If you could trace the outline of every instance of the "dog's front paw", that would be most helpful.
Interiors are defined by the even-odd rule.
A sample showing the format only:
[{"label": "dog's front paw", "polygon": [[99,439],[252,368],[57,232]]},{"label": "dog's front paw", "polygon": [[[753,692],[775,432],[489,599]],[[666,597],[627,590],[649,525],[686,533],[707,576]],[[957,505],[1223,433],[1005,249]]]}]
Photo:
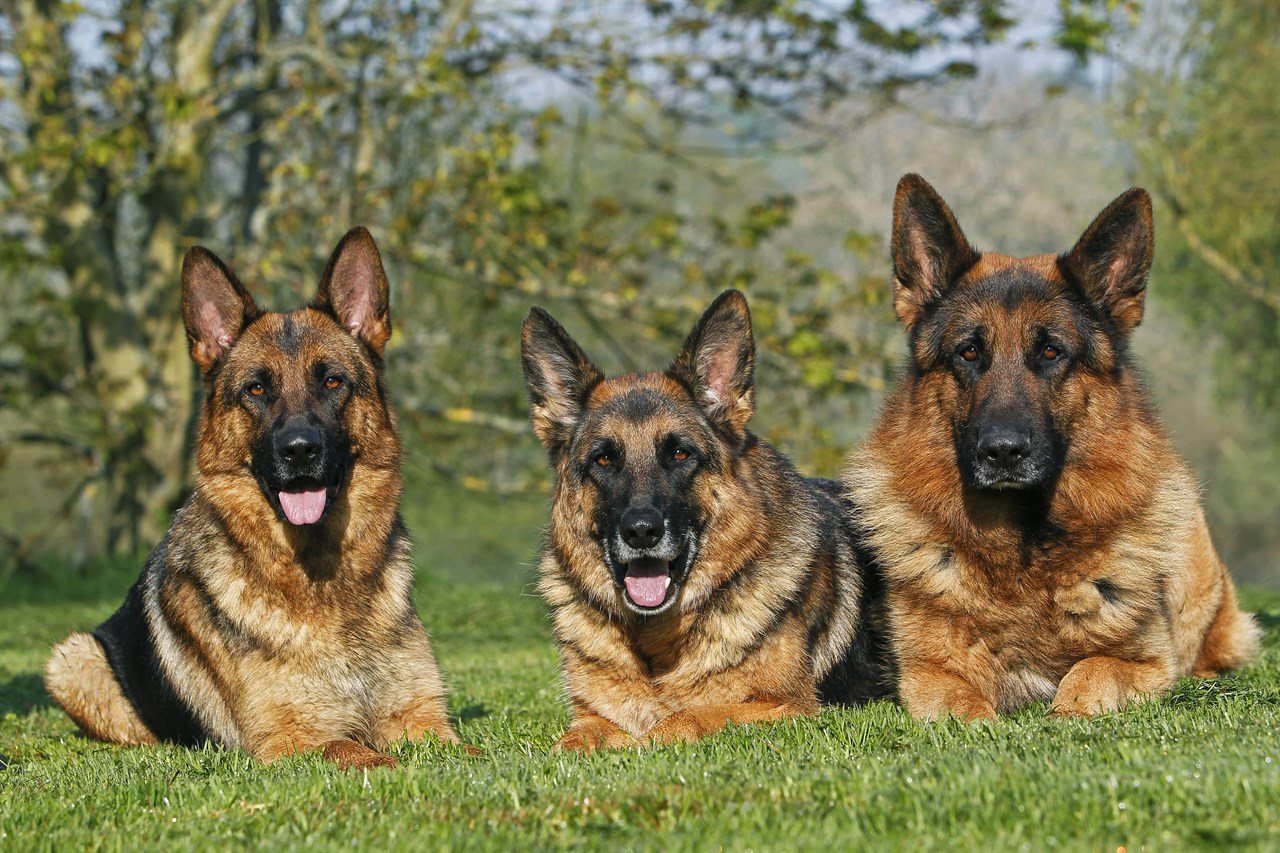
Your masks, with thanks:
[{"label": "dog's front paw", "polygon": [[900,680],[899,693],[903,704],[914,719],[925,721],[936,721],[948,716],[967,722],[997,719],[997,712],[991,700],[965,678],[932,664],[916,664],[905,668]]},{"label": "dog's front paw", "polygon": [[398,766],[398,761],[392,757],[371,749],[356,741],[344,739],[331,741],[324,745],[323,755],[326,760],[334,762],[340,769],[371,769],[377,767],[393,768]]},{"label": "dog's front paw", "polygon": [[948,716],[963,722],[973,722],[981,720],[996,720],[998,716],[995,708],[988,700],[976,695],[959,695],[935,701],[909,703],[906,708],[912,717],[923,722],[936,722]]},{"label": "dog's front paw", "polygon": [[695,714],[687,711],[682,711],[670,715],[651,728],[644,736],[644,740],[655,745],[681,743],[693,743],[709,734],[699,717]]},{"label": "dog's front paw", "polygon": [[636,738],[609,721],[598,717],[575,721],[553,748],[557,751],[591,752],[603,748],[612,749],[635,748],[638,744]]},{"label": "dog's front paw", "polygon": [[981,720],[993,721],[998,719],[997,711],[990,702],[979,696],[956,697],[951,704],[933,711],[927,718],[935,720],[947,715],[964,722],[973,722]]},{"label": "dog's front paw", "polygon": [[1132,662],[1104,656],[1097,656],[1084,659],[1076,663],[1062,679],[1052,703],[1051,716],[1060,718],[1069,717],[1091,717],[1120,710],[1130,702],[1158,692],[1167,687],[1166,678],[1162,677],[1163,667],[1159,664]]}]

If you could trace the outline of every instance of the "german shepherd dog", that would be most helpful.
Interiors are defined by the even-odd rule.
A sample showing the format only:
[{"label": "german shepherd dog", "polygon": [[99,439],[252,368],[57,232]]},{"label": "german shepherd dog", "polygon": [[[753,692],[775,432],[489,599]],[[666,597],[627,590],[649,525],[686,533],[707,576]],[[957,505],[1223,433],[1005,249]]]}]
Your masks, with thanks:
[{"label": "german shepherd dog", "polygon": [[219,258],[200,246],[188,250],[182,266],[182,308],[191,354],[204,381],[194,489],[120,609],[91,634],[74,633],[56,647],[44,673],[47,691],[90,737],[121,744],[213,742],[245,750],[265,762],[296,751],[321,749],[327,758],[347,767],[393,766],[395,760],[379,751],[404,735],[416,740],[427,733],[456,744],[444,702],[444,685],[411,597],[413,566],[410,541],[400,517],[400,443],[383,382],[383,351],[391,332],[386,278],[376,246],[366,229],[356,227],[338,243],[310,306],[287,313],[263,312]]},{"label": "german shepherd dog", "polygon": [[852,459],[846,480],[860,527],[887,579],[893,649],[899,668],[899,697],[915,718],[984,718],[1049,699],[1055,716],[1092,716],[1165,691],[1182,675],[1211,677],[1247,662],[1257,649],[1259,632],[1250,615],[1239,611],[1234,587],[1209,538],[1194,477],[1171,447],[1127,354],[1129,335],[1140,322],[1153,250],[1152,204],[1144,189],[1129,189],[1100,213],[1069,253],[1022,258],[973,251],[946,203],[922,177],[907,174],[897,186],[893,218],[894,306],[910,337],[910,365],[863,450]]},{"label": "german shepherd dog", "polygon": [[523,363],[534,428],[549,454],[556,478],[550,530],[541,559],[541,591],[550,607],[574,719],[557,747],[578,750],[695,740],[729,724],[778,719],[816,712],[820,700],[853,702],[884,693],[879,637],[863,610],[875,610],[880,584],[862,574],[838,483],[803,479],[781,454],[746,429],[754,408],[754,345],[747,302],[740,292],[722,293],[692,330],[680,354],[666,371],[607,379],[559,324],[541,308],[532,309],[522,328]]}]

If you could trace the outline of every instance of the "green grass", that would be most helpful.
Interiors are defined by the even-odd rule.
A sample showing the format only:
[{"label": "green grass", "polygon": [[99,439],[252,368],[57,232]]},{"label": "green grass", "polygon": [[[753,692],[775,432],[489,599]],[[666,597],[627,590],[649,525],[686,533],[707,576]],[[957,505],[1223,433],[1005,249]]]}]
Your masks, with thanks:
[{"label": "green grass", "polygon": [[84,575],[51,565],[43,578],[13,578],[0,592],[0,749],[10,764],[0,771],[0,849],[320,849],[559,848],[679,850],[736,849],[1065,849],[1276,848],[1280,843],[1280,592],[1246,590],[1245,603],[1259,612],[1268,632],[1263,659],[1241,673],[1216,682],[1184,681],[1166,698],[1094,721],[1050,722],[1039,705],[992,724],[916,724],[892,704],[836,710],[794,723],[732,729],[694,746],[584,756],[552,754],[550,748],[567,723],[547,617],[527,574],[539,521],[523,512],[487,558],[460,541],[450,550],[451,529],[503,510],[482,502],[442,503],[419,538],[421,566],[435,553],[441,567],[423,573],[416,598],[452,687],[451,702],[462,738],[485,749],[480,757],[432,744],[399,744],[400,769],[346,774],[310,755],[263,766],[242,754],[219,749],[119,748],[86,741],[43,693],[38,674],[49,645],[73,628],[90,628],[116,608],[137,571],[136,562],[103,562]]}]

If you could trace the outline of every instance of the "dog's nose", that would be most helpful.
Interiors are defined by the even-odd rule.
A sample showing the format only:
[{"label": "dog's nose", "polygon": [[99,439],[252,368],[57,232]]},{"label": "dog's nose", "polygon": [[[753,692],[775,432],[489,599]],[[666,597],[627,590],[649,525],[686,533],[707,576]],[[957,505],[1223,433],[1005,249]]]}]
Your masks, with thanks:
[{"label": "dog's nose", "polygon": [[291,466],[303,466],[315,461],[321,450],[321,436],[315,428],[308,426],[303,426],[281,430],[274,438],[275,449],[280,459]]},{"label": "dog's nose", "polygon": [[621,534],[625,543],[632,548],[641,549],[651,548],[661,540],[664,533],[664,521],[662,515],[653,507],[628,508],[621,520]]},{"label": "dog's nose", "polygon": [[983,430],[979,437],[977,450],[980,457],[984,462],[1000,467],[1011,468],[1027,457],[1031,449],[1031,435],[1029,430],[1021,427],[1000,425]]}]

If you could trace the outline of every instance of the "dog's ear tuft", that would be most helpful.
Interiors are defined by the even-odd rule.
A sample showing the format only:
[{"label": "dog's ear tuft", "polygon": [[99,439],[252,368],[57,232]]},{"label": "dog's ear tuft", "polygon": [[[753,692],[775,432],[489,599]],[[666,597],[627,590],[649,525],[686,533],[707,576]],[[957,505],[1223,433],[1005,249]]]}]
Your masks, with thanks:
[{"label": "dog's ear tuft", "polygon": [[691,331],[681,351],[667,372],[691,388],[697,400],[714,420],[728,426],[734,434],[742,435],[754,411],[754,369],[755,349],[749,308],[744,295],[736,290],[727,290],[714,301]]},{"label": "dog's ear tuft", "polygon": [[891,243],[894,279],[894,308],[899,319],[910,330],[929,307],[966,271],[979,259],[980,254],[973,250],[947,204],[928,182],[917,174],[906,174],[900,180],[895,194]]},{"label": "dog's ear tuft", "polygon": [[587,394],[593,386],[603,379],[603,375],[581,348],[549,313],[538,307],[533,307],[524,321],[521,338],[521,351],[524,376],[531,407],[531,418],[536,435],[554,458],[571,438],[575,426],[582,412]]},{"label": "dog's ear tuft", "polygon": [[245,326],[259,314],[259,310],[244,287],[216,255],[201,246],[193,246],[185,254],[182,265],[182,311],[192,359],[204,377],[210,375],[239,337]]},{"label": "dog's ear tuft", "polygon": [[1122,336],[1127,336],[1142,320],[1148,278],[1153,259],[1154,237],[1151,198],[1144,189],[1135,187],[1116,198],[1094,219],[1074,247],[1059,259],[1060,266],[1068,277],[1080,285],[1091,302],[1108,317]]},{"label": "dog's ear tuft", "polygon": [[357,226],[346,233],[333,252],[322,277],[314,303],[315,307],[331,312],[349,332],[367,344],[380,357],[391,334],[391,322],[389,312],[389,287],[378,249],[368,230],[362,226]]}]

